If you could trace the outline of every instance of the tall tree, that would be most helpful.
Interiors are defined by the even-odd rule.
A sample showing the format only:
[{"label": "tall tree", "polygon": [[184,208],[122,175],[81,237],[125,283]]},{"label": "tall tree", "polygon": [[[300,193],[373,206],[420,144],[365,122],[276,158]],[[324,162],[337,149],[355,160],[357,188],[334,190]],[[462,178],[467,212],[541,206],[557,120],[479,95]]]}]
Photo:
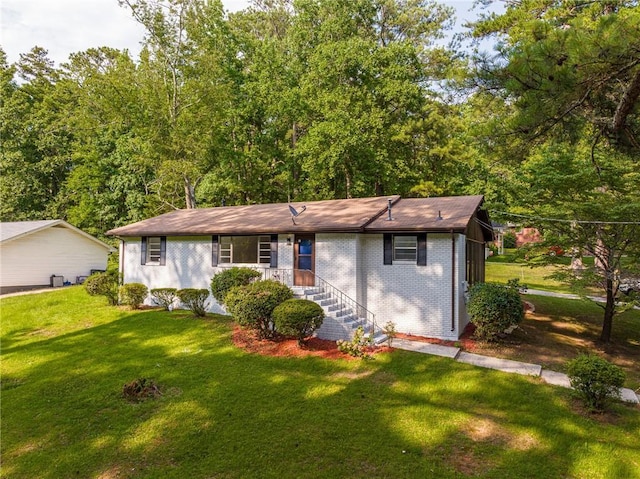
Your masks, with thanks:
[{"label": "tall tree", "polygon": [[476,24],[474,33],[480,37],[495,34],[501,39],[497,58],[492,61],[480,59],[477,79],[487,92],[503,99],[506,106],[493,124],[498,132],[492,139],[515,160],[510,163],[520,169],[518,177],[512,177],[516,202],[514,210],[530,218],[529,223],[554,234],[554,242],[565,242],[567,247],[593,255],[596,261],[593,270],[569,271],[574,279],[590,279],[601,287],[606,297],[601,341],[610,342],[613,320],[619,299],[618,286],[628,267],[639,261],[640,199],[637,186],[640,173],[638,136],[640,132],[640,14],[637,1],[580,2],[553,0],[524,0],[508,3],[504,14],[489,16]]}]

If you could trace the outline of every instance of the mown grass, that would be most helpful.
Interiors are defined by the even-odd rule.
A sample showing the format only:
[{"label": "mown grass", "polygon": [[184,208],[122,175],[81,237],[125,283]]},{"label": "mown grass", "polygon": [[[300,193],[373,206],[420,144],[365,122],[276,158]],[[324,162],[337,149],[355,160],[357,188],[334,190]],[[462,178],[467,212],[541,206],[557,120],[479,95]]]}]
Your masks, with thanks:
[{"label": "mown grass", "polygon": [[555,267],[551,265],[531,267],[524,263],[487,262],[485,267],[486,281],[506,284],[508,280],[516,278],[520,280],[520,284],[526,285],[529,289],[536,289],[546,291],[553,291],[567,293],[572,292],[568,285],[553,279],[547,278],[555,271]]},{"label": "mown grass", "polygon": [[640,387],[640,310],[628,310],[616,316],[614,320],[611,341],[607,345],[599,342],[603,318],[603,309],[591,300],[577,300],[527,294],[522,297],[534,305],[536,311],[527,313],[524,320],[516,331],[500,343],[475,343],[475,352],[482,354],[538,364],[547,369],[566,372],[566,363],[583,353],[595,353],[623,368],[626,374],[625,386],[634,390]]},{"label": "mown grass", "polygon": [[[9,478],[111,477],[128,478],[372,478],[449,478],[472,477],[501,478],[639,478],[640,416],[636,407],[619,404],[606,416],[586,416],[576,408],[568,390],[545,385],[536,380],[483,369],[432,356],[400,351],[378,355],[371,361],[332,360],[317,358],[272,358],[247,353],[233,346],[229,319],[213,315],[198,321],[185,312],[128,311],[106,306],[101,298],[88,297],[82,289],[72,287],[46,294],[0,299],[2,354],[2,476]],[[163,387],[163,397],[132,404],[121,398],[122,384],[138,377],[152,378]]]}]

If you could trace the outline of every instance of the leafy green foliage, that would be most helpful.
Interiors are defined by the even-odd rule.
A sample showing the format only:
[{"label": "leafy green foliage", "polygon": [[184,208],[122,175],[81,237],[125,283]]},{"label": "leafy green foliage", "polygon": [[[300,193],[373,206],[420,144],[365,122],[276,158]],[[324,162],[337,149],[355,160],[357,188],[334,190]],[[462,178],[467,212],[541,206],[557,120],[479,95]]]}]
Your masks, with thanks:
[{"label": "leafy green foliage", "polygon": [[588,408],[595,411],[602,411],[611,400],[619,397],[620,392],[620,388],[624,385],[625,377],[624,371],[619,367],[596,355],[581,355],[567,364],[567,370],[571,385],[582,399]]},{"label": "leafy green foliage", "polygon": [[261,276],[260,272],[254,269],[246,267],[232,267],[215,274],[211,281],[211,290],[213,296],[219,304],[224,305],[225,303],[225,298],[230,289],[234,287],[247,285]]},{"label": "leafy green foliage", "polygon": [[119,290],[120,296],[120,302],[130,306],[134,309],[138,309],[142,305],[148,294],[148,289],[146,285],[139,283],[128,283],[120,286]]},{"label": "leafy green foliage", "polygon": [[114,272],[105,272],[101,273],[96,273],[88,277],[84,283],[84,288],[89,294],[94,296],[98,295],[106,297],[110,305],[117,305],[119,300],[119,275]]},{"label": "leafy green foliage", "polygon": [[312,301],[303,299],[290,299],[283,302],[273,310],[272,317],[275,329],[278,333],[287,336],[292,336],[298,339],[299,344],[303,343],[305,338],[313,334],[323,323],[325,316],[324,310],[316,303]]},{"label": "leafy green foliage", "polygon": [[207,289],[185,288],[177,291],[176,294],[179,299],[185,308],[193,312],[196,317],[204,317],[208,306],[207,299],[209,296],[209,292]]},{"label": "leafy green foliage", "polygon": [[397,336],[396,324],[392,321],[388,321],[384,326],[382,330],[384,334],[387,338],[386,340],[389,347],[392,347],[394,338]]},{"label": "leafy green foliage", "polygon": [[516,326],[524,319],[524,307],[518,289],[517,280],[508,285],[503,285],[488,283],[477,283],[470,288],[467,309],[470,321],[476,327],[475,332],[476,337],[489,341],[494,341],[499,339],[509,327]]},{"label": "leafy green foliage", "polygon": [[374,343],[370,335],[365,335],[364,328],[360,325],[356,330],[351,340],[339,340],[335,342],[340,351],[355,357],[366,359],[368,359],[372,356],[366,350]]},{"label": "leafy green foliage", "polygon": [[280,304],[293,297],[293,292],[284,284],[271,280],[255,281],[249,285],[233,287],[227,294],[225,299],[227,308],[234,318],[240,325],[257,330],[260,337],[265,338],[272,338],[275,332],[275,328],[272,317],[273,310]]},{"label": "leafy green foliage", "polygon": [[164,310],[169,311],[172,307],[174,302],[177,297],[177,288],[155,288],[150,290],[151,296],[154,302],[160,306],[162,306]]}]

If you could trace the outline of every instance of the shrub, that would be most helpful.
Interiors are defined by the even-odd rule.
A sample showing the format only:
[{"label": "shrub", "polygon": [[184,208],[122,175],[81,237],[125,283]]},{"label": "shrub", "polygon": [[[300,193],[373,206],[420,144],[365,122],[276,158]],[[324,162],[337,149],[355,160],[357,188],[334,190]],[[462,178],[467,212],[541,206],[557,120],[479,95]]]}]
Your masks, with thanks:
[{"label": "shrub", "polygon": [[503,236],[503,247],[506,248],[516,248],[517,246],[517,238],[515,233],[511,232],[506,232]]},{"label": "shrub", "polygon": [[387,339],[387,343],[389,347],[392,347],[393,341],[394,339],[397,335],[396,325],[393,321],[388,321],[385,325],[382,330],[385,335],[386,335]]},{"label": "shrub", "polygon": [[158,305],[163,307],[167,312],[171,309],[174,302],[177,296],[177,288],[157,288],[155,289],[151,289],[150,293],[154,302]]},{"label": "shrub", "polygon": [[117,305],[119,297],[119,277],[117,272],[105,272],[101,273],[96,273],[88,277],[84,283],[85,290],[91,295],[94,296],[100,295],[106,297],[110,305]]},{"label": "shrub", "polygon": [[298,343],[302,345],[306,337],[312,335],[323,323],[325,316],[324,310],[316,303],[312,301],[304,299],[290,299],[281,303],[273,310],[272,317],[275,329],[279,333],[286,336],[292,336],[298,339]]},{"label": "shrub", "polygon": [[620,368],[604,359],[594,355],[581,355],[567,364],[567,369],[571,385],[582,399],[588,408],[595,411],[602,411],[611,400],[619,397],[620,389],[624,385],[625,376],[624,371]]},{"label": "shrub", "polygon": [[293,292],[285,285],[273,280],[263,280],[254,282],[249,285],[233,287],[226,295],[225,302],[228,310],[239,324],[257,330],[260,337],[265,338],[273,337],[275,330],[272,319],[272,313],[279,304],[293,297]]},{"label": "shrub", "polygon": [[362,326],[359,326],[356,330],[353,337],[350,341],[344,340],[340,340],[336,341],[337,346],[340,351],[355,357],[360,357],[364,359],[368,359],[371,357],[367,352],[367,348],[372,345],[373,341],[370,335],[366,337]]},{"label": "shrub", "polygon": [[119,290],[121,303],[129,305],[134,309],[138,309],[142,305],[148,294],[148,288],[144,284],[138,283],[128,283],[120,286]]},{"label": "shrub", "polygon": [[224,305],[225,303],[225,298],[230,289],[237,286],[244,286],[249,284],[261,276],[260,272],[251,268],[243,267],[233,267],[214,275],[211,281],[211,290],[213,296],[219,304]]},{"label": "shrub", "polygon": [[206,311],[208,304],[206,301],[209,295],[209,291],[206,289],[185,288],[183,289],[177,290],[176,295],[184,306],[189,310],[193,312],[196,317],[203,317],[206,315]]},{"label": "shrub", "polygon": [[507,286],[488,283],[477,283],[470,288],[467,309],[471,323],[476,327],[475,333],[476,337],[489,341],[498,340],[508,328],[518,325],[524,318],[524,306],[519,294],[519,285],[517,281],[510,281]]}]

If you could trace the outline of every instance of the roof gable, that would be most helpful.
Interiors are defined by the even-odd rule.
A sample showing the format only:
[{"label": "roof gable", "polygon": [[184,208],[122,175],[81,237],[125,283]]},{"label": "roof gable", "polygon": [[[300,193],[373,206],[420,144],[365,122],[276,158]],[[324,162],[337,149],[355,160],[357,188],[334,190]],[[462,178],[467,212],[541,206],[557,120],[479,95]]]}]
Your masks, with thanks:
[{"label": "roof gable", "polygon": [[39,220],[37,221],[5,222],[0,223],[0,243],[3,244],[7,243],[52,227],[63,227],[69,229],[91,241],[96,243],[110,251],[114,251],[116,249],[85,232],[62,220]]}]

